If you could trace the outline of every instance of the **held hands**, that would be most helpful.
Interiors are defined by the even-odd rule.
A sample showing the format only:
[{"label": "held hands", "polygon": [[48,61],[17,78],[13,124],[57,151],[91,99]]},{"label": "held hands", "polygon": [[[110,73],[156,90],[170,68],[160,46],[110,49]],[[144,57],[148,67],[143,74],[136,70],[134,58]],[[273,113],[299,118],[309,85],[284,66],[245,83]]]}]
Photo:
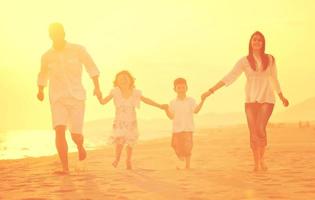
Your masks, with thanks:
[{"label": "held hands", "polygon": [[202,94],[201,99],[202,101],[206,101],[204,100],[214,92],[210,90],[209,90],[208,91]]}]

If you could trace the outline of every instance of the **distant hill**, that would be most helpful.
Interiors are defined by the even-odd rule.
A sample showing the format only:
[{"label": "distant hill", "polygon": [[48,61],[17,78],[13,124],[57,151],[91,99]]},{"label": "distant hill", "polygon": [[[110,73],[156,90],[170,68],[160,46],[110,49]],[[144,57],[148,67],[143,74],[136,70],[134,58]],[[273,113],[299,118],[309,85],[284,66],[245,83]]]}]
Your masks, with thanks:
[{"label": "distant hill", "polygon": [[277,113],[273,116],[273,120],[272,121],[294,122],[301,121],[314,121],[315,119],[315,97],[312,97],[302,102],[289,107],[284,111]]}]

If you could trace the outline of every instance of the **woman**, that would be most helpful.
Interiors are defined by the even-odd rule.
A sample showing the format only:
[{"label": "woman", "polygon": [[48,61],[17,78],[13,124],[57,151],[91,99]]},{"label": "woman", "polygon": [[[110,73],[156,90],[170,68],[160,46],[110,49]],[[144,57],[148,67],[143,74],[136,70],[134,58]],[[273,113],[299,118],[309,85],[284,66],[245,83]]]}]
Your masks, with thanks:
[{"label": "woman", "polygon": [[286,108],[289,104],[288,100],[283,95],[277,77],[277,71],[274,57],[265,53],[265,39],[262,33],[257,31],[258,32],[253,33],[249,42],[249,51],[248,55],[240,59],[236,64],[232,71],[226,75],[223,79],[202,95],[203,99],[212,94],[220,88],[225,85],[227,86],[231,84],[244,72],[247,80],[246,85],[246,96],[245,109],[250,136],[250,143],[253,154],[255,164],[254,171],[267,170],[267,167],[264,161],[265,148],[267,144],[266,131],[266,127],[273,110],[275,102],[275,97],[274,92],[275,90]]}]

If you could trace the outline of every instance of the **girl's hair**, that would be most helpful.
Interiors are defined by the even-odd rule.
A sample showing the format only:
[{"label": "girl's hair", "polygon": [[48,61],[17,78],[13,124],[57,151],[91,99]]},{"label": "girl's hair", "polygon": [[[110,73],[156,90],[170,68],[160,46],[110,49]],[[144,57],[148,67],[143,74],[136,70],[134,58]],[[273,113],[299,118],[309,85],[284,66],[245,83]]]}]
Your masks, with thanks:
[{"label": "girl's hair", "polygon": [[[249,52],[247,58],[247,59],[249,63],[251,68],[255,71],[256,71],[257,65],[253,55],[253,51],[252,47],[251,42],[254,36],[259,35],[262,39],[263,45],[262,43],[262,48],[260,54],[261,59],[263,68],[263,70],[266,70],[270,63],[269,62],[269,58],[268,54],[265,53],[265,38],[263,34],[261,32],[257,31],[253,33],[249,41]],[[274,59],[272,56],[272,61],[274,61]]]},{"label": "girl's hair", "polygon": [[113,83],[115,87],[118,87],[118,77],[121,75],[125,75],[129,78],[130,82],[130,88],[134,88],[135,86],[135,79],[131,74],[129,71],[125,70],[122,71],[121,70],[118,74],[117,72],[115,79]]}]

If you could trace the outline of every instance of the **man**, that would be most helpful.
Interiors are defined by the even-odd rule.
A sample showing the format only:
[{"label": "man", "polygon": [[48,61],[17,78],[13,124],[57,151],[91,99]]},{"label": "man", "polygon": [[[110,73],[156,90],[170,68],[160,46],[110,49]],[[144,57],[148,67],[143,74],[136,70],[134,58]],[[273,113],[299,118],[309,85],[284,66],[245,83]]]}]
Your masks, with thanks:
[{"label": "man", "polygon": [[68,43],[65,39],[65,32],[62,24],[58,23],[54,23],[49,26],[49,35],[52,41],[52,47],[41,57],[41,67],[38,76],[38,92],[37,97],[40,101],[44,101],[44,88],[49,80],[49,95],[52,117],[52,122],[56,135],[56,146],[62,166],[62,171],[58,171],[55,173],[63,175],[69,173],[68,160],[68,148],[65,136],[65,132],[68,127],[70,131],[72,139],[77,146],[79,160],[84,160],[86,157],[86,152],[83,145],[83,141],[84,139],[82,133],[84,118],[85,104],[86,94],[81,82],[82,70],[82,64],[84,65],[86,70],[92,79],[94,84],[94,95],[101,96],[98,79],[99,71],[92,59],[83,47],[76,44]]}]

